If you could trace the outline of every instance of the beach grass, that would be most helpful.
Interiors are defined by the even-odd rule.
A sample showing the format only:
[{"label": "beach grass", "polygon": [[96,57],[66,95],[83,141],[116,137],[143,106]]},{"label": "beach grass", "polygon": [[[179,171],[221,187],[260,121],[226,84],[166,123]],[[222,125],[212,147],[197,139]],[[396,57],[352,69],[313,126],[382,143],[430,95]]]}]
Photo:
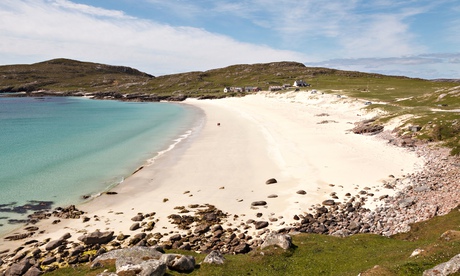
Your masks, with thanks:
[{"label": "beach grass", "polygon": [[[429,220],[411,225],[411,230],[406,233],[401,233],[390,237],[386,237],[373,234],[360,234],[342,238],[332,236],[315,234],[301,234],[292,236],[294,247],[288,250],[273,247],[262,250],[258,249],[243,255],[225,255],[226,261],[223,265],[200,264],[193,272],[186,275],[345,275],[356,276],[360,273],[364,276],[389,275],[421,275],[424,271],[450,259],[460,253],[460,210],[458,206],[447,215],[435,217]],[[82,265],[78,267],[59,269],[46,275],[97,275],[101,270],[91,271],[87,265]],[[189,255],[193,255],[196,259],[197,264],[203,261],[206,255],[188,251],[171,250],[166,253],[177,253]],[[449,238],[440,238],[447,230],[453,233]],[[419,255],[411,257],[412,252],[417,249],[423,250]],[[168,271],[169,275],[184,275],[178,272]],[[110,271],[114,271],[114,267],[109,267]]]}]

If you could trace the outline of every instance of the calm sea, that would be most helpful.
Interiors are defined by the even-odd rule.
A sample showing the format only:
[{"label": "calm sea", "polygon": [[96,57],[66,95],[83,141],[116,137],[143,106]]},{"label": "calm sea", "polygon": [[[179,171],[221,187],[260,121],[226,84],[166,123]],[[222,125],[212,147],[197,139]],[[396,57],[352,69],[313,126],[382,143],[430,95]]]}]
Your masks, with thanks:
[{"label": "calm sea", "polygon": [[92,100],[84,98],[67,97],[17,98],[0,97],[0,234],[11,229],[35,209],[82,203],[82,195],[94,195],[107,190],[121,182],[139,167],[153,160],[159,153],[171,148],[176,143],[186,138],[199,123],[203,115],[200,110],[186,105],[166,103],[140,103]]}]

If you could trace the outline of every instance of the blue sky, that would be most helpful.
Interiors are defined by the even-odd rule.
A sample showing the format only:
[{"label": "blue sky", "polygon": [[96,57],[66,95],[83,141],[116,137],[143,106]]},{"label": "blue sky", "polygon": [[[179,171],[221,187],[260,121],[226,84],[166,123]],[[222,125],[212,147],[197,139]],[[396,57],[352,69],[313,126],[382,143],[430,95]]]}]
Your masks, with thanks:
[{"label": "blue sky", "polygon": [[460,2],[456,0],[334,0],[323,1],[301,0],[86,0],[0,0],[0,64],[12,64],[33,63],[59,57],[133,67],[156,76],[191,71],[202,71],[237,64],[247,64],[280,61],[295,61],[314,66],[425,78],[460,78]]}]

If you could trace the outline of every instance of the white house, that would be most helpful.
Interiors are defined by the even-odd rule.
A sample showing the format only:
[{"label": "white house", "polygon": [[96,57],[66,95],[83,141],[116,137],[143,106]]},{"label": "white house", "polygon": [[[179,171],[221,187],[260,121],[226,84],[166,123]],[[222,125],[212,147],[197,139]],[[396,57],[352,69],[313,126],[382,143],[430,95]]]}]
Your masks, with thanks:
[{"label": "white house", "polygon": [[307,87],[311,85],[307,83],[302,80],[296,80],[293,85],[295,87]]}]

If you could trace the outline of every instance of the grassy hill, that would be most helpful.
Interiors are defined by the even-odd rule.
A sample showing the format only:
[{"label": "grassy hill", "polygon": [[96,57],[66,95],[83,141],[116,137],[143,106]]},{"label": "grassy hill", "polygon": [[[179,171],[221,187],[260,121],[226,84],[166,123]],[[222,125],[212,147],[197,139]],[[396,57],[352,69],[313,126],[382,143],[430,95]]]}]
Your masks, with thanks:
[{"label": "grassy hill", "polygon": [[[373,103],[365,108],[382,110],[384,114],[374,123],[385,123],[395,118],[404,118],[400,130],[400,134],[428,141],[441,141],[453,149],[452,154],[460,154],[460,125],[458,113],[460,109],[460,82],[456,80],[427,80],[367,73],[312,67],[307,67],[301,63],[291,62],[277,62],[262,64],[242,64],[200,72],[192,72],[159,76],[155,77],[132,68],[120,66],[115,66],[64,59],[55,59],[30,65],[14,65],[0,66],[0,92],[28,92],[36,91],[61,92],[67,95],[87,93],[137,94],[155,95],[154,99],[163,99],[169,97],[177,97],[181,99],[188,97],[215,98],[231,96],[241,96],[245,93],[223,93],[224,87],[234,86],[238,87],[255,86],[265,90],[270,86],[280,86],[284,84],[293,84],[295,80],[303,80],[311,84],[310,90],[314,89],[327,93],[362,99]],[[422,128],[418,133],[411,133],[406,127],[416,125]]]}]

